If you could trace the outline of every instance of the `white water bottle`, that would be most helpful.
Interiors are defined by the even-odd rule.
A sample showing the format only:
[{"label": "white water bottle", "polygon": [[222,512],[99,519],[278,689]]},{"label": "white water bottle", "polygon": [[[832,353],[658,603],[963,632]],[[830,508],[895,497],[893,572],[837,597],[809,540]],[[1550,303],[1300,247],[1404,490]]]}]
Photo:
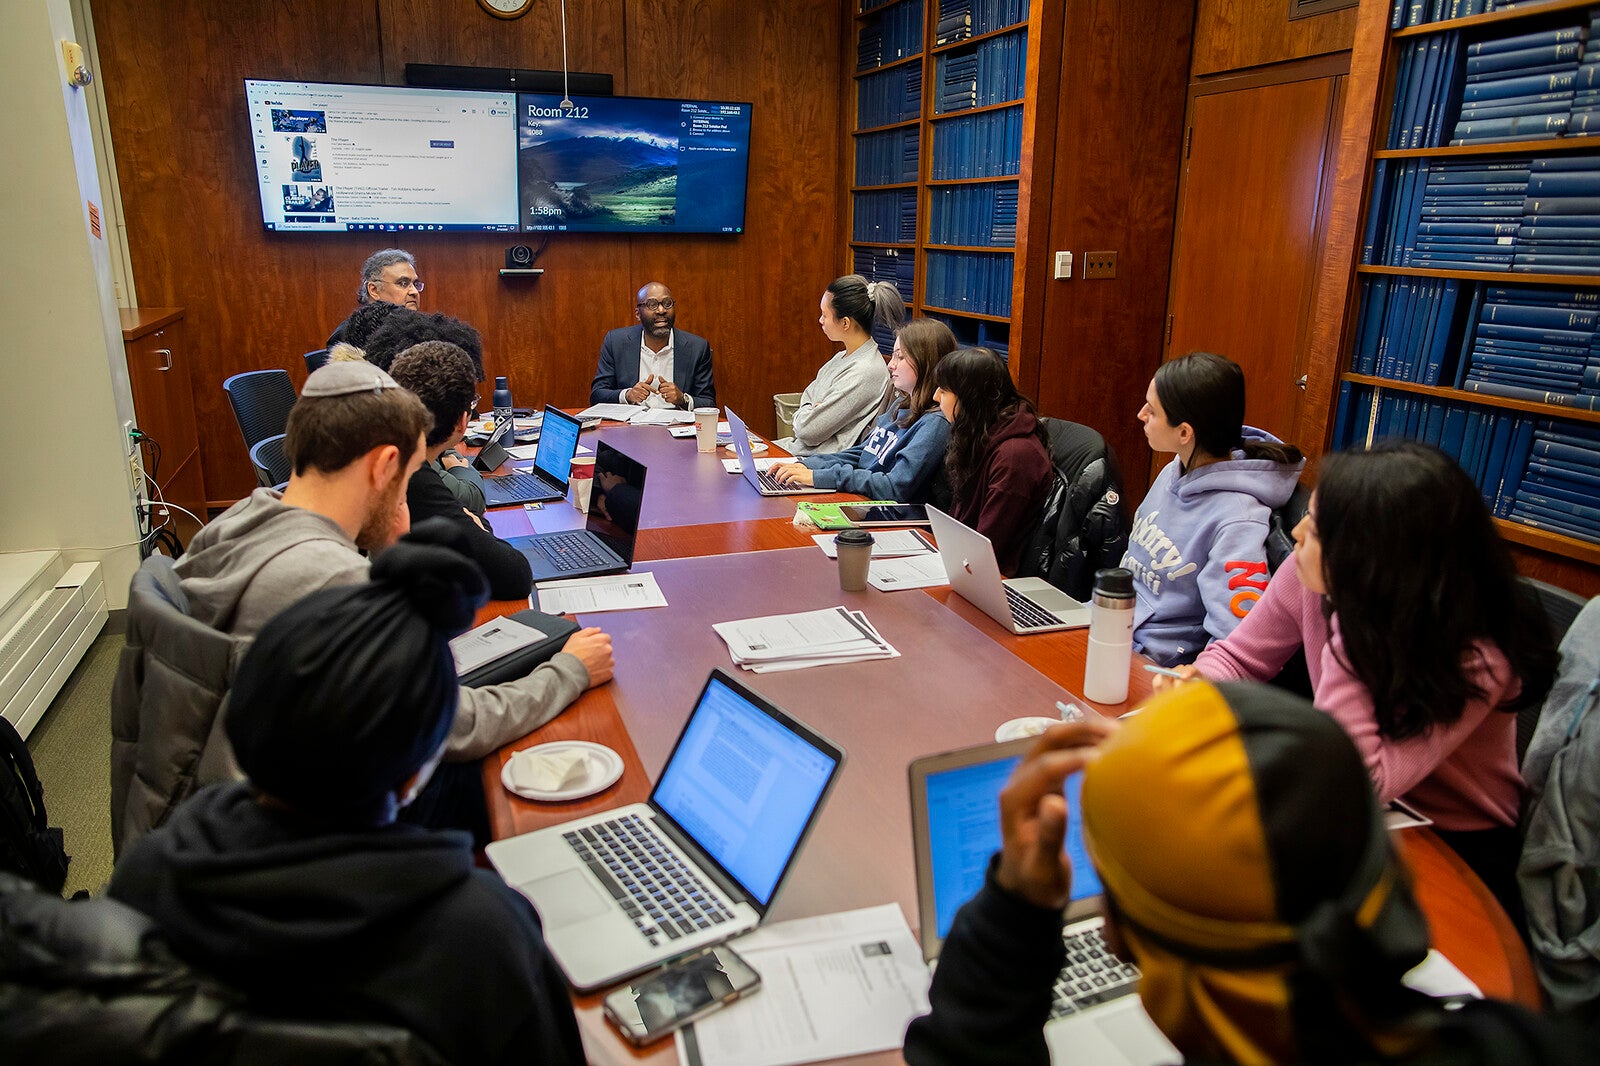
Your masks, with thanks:
[{"label": "white water bottle", "polygon": [[1131,664],[1133,622],[1135,598],[1132,573],[1119,567],[1096,571],[1093,593],[1083,694],[1089,700],[1103,704],[1120,704],[1127,699]]}]

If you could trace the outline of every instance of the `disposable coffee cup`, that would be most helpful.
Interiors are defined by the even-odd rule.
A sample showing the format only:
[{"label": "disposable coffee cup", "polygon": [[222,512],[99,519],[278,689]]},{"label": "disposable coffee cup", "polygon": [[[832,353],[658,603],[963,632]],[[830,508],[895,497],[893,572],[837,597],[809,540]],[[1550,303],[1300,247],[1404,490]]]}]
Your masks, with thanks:
[{"label": "disposable coffee cup", "polygon": [[874,539],[872,534],[862,529],[848,529],[837,534],[835,541],[837,552],[841,590],[849,592],[862,591],[866,589]]},{"label": "disposable coffee cup", "polygon": [[701,453],[710,453],[715,451],[719,416],[719,408],[703,407],[695,409],[697,451]]},{"label": "disposable coffee cup", "polygon": [[574,507],[582,513],[587,514],[590,503],[594,478],[595,464],[595,457],[580,457],[573,460],[570,467],[569,484],[569,497]]}]

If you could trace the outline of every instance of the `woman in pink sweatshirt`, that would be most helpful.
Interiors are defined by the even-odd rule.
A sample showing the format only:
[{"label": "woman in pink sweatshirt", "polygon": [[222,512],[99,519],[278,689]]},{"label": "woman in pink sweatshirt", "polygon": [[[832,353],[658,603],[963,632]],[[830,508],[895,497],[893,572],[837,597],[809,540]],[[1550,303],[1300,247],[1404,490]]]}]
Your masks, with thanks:
[{"label": "woman in pink sweatshirt", "polygon": [[1521,914],[1514,874],[1519,846],[1517,823],[1522,784],[1515,751],[1516,711],[1544,699],[1558,659],[1539,605],[1518,591],[1514,568],[1478,489],[1454,461],[1433,447],[1401,440],[1325,458],[1308,514],[1295,529],[1296,552],[1273,576],[1263,597],[1228,638],[1211,644],[1185,672],[1216,680],[1271,680],[1303,646],[1316,705],[1340,722],[1360,749],[1382,801],[1401,797],[1433,821],[1439,834],[1472,866],[1514,915]]}]

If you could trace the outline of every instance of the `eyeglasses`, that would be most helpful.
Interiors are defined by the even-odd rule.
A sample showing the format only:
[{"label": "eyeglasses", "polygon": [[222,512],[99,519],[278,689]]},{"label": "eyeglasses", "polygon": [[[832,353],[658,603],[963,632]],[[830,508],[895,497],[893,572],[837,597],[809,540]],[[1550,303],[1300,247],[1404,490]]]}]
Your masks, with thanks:
[{"label": "eyeglasses", "polygon": [[675,301],[672,297],[662,299],[650,299],[636,305],[638,308],[652,312],[671,310],[675,305]]},{"label": "eyeglasses", "polygon": [[419,293],[425,289],[425,282],[415,278],[403,277],[389,282],[405,291],[414,290]]},{"label": "eyeglasses", "polygon": [[479,412],[479,397],[474,395],[471,400],[469,407],[469,417],[476,418]]}]

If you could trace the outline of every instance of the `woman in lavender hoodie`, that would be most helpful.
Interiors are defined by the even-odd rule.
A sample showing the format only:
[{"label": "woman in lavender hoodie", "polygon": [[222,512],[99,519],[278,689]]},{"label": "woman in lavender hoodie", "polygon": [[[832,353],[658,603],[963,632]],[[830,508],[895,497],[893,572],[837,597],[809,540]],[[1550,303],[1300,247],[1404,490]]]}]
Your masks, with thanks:
[{"label": "woman in lavender hoodie", "polygon": [[1522,786],[1515,749],[1516,711],[1544,700],[1558,660],[1542,610],[1517,588],[1515,570],[1476,485],[1454,461],[1434,447],[1407,441],[1390,441],[1325,458],[1308,514],[1295,529],[1295,554],[1275,572],[1263,598],[1227,639],[1211,644],[1183,674],[1217,680],[1271,680],[1303,646],[1315,705],[1340,722],[1361,750],[1381,801],[1404,797],[1484,880],[1514,917],[1522,912],[1514,875],[1520,844],[1517,825]]}]

